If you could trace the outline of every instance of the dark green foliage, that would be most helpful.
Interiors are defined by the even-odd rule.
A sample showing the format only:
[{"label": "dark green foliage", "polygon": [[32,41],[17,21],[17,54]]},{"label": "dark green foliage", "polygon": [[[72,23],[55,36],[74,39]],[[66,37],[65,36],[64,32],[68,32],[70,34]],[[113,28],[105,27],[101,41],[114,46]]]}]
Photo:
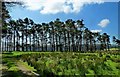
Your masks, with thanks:
[{"label": "dark green foliage", "polygon": [[[57,51],[62,51],[60,52],[67,51],[82,52],[89,51],[93,52],[97,50],[109,50],[110,46],[110,36],[106,33],[100,34],[99,32],[95,33],[96,32],[92,32],[83,24],[83,20],[76,20],[68,19],[65,21],[64,22],[57,18],[57,19],[48,23],[35,23],[32,19],[25,17],[27,18],[22,19],[12,20],[11,19],[6,23],[4,23],[5,27],[2,28],[5,28],[1,31],[4,31],[2,37],[4,45],[2,49],[2,51],[45,51],[43,52],[52,51],[50,52]],[[13,42],[12,40],[13,38]],[[15,37],[12,37],[13,36]]]}]

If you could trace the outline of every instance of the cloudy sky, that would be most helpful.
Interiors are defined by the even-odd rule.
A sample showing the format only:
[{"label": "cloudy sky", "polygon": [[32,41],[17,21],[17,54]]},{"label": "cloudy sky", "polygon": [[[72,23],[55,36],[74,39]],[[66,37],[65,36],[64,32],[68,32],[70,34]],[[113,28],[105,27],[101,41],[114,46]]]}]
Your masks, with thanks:
[{"label": "cloudy sky", "polygon": [[114,36],[118,37],[118,1],[120,0],[24,0],[20,0],[24,2],[26,7],[24,8],[18,6],[11,8],[10,15],[11,15],[13,19],[23,18],[28,17],[34,20],[35,22],[40,23],[45,22],[49,22],[56,19],[56,18],[60,18],[62,22],[68,19],[78,20],[79,19],[84,19],[85,26],[89,28],[92,32],[96,32],[98,31],[102,33],[107,32],[111,37]]}]

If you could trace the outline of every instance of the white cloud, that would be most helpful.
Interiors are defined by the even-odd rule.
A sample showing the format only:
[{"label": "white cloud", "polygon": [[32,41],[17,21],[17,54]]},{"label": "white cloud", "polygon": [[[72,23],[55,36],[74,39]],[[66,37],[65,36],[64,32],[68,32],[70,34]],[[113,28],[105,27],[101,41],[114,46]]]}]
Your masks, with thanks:
[{"label": "white cloud", "polygon": [[24,2],[27,9],[32,10],[41,10],[43,6],[44,2],[44,0],[26,0],[22,1]]},{"label": "white cloud", "polygon": [[64,10],[64,8],[66,8],[65,4],[64,6],[65,0],[43,0],[45,1],[42,6],[43,7],[40,11],[40,13],[45,14],[55,14],[61,12],[65,11]]},{"label": "white cloud", "polygon": [[110,20],[108,19],[103,19],[103,21],[102,19],[98,25],[102,27],[103,28],[107,26],[110,22]]},{"label": "white cloud", "polygon": [[84,6],[84,5],[93,4],[97,4],[95,3],[99,4],[107,1],[116,1],[114,0],[4,0],[7,1],[23,1],[27,7],[27,9],[32,10],[38,10],[41,12],[39,13],[46,14],[54,14],[62,12],[67,13],[77,13],[81,11]]},{"label": "white cloud", "polygon": [[40,13],[45,14],[54,14],[62,12],[67,13],[76,13],[80,12],[82,8],[85,4],[97,3],[101,3],[104,1],[102,0],[96,0],[98,1],[90,0],[45,0],[45,1],[42,6],[43,7],[40,11]]},{"label": "white cloud", "polygon": [[95,33],[100,32],[102,32],[102,30],[91,30],[91,32]]},{"label": "white cloud", "polygon": [[[97,4],[104,2],[104,0],[18,0],[17,1],[23,1],[25,4],[27,9],[30,10],[39,10],[41,14],[54,14],[63,12],[64,13],[76,13],[80,12],[84,5],[90,4],[94,4],[99,3]],[[10,0],[8,0],[6,1],[12,1]],[[16,0],[12,0],[13,1],[16,1]]]}]

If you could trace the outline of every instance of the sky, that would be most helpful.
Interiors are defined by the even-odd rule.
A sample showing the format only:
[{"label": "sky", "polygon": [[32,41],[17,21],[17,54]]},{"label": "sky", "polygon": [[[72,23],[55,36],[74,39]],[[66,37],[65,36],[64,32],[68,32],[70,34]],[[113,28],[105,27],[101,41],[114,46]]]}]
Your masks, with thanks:
[{"label": "sky", "polygon": [[111,41],[112,43],[112,36],[114,36],[118,37],[118,0],[24,0],[25,6],[27,7],[16,6],[11,8],[10,10],[10,14],[13,19],[17,19],[19,18],[24,19],[26,17],[30,18],[35,21],[34,22],[38,23],[47,22],[45,23],[55,20],[57,18],[58,18],[62,21],[69,19],[77,20],[84,19],[84,23],[86,27],[87,27],[93,32],[97,32],[106,33],[110,35]]}]

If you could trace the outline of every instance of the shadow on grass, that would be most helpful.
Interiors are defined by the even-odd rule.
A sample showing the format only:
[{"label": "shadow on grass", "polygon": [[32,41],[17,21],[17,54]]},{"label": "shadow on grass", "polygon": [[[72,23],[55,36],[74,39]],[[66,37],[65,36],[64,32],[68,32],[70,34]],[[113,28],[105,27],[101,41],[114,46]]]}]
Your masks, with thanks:
[{"label": "shadow on grass", "polygon": [[40,70],[36,72],[38,73],[40,77],[55,77],[55,74],[53,72],[46,70],[42,70],[44,71],[42,71]]},{"label": "shadow on grass", "polygon": [[3,70],[2,72],[2,76],[0,77],[55,77],[57,76],[53,74],[53,73],[46,70],[45,70],[42,72],[38,71],[40,72],[36,72],[40,74],[38,75],[34,74],[30,75],[26,75],[28,74],[21,72],[23,71],[11,71]]},{"label": "shadow on grass", "polygon": [[3,77],[36,77],[38,76],[28,75],[27,75],[21,71],[3,71],[2,76]]},{"label": "shadow on grass", "polygon": [[2,52],[2,54],[12,55],[14,53],[10,52]]}]

